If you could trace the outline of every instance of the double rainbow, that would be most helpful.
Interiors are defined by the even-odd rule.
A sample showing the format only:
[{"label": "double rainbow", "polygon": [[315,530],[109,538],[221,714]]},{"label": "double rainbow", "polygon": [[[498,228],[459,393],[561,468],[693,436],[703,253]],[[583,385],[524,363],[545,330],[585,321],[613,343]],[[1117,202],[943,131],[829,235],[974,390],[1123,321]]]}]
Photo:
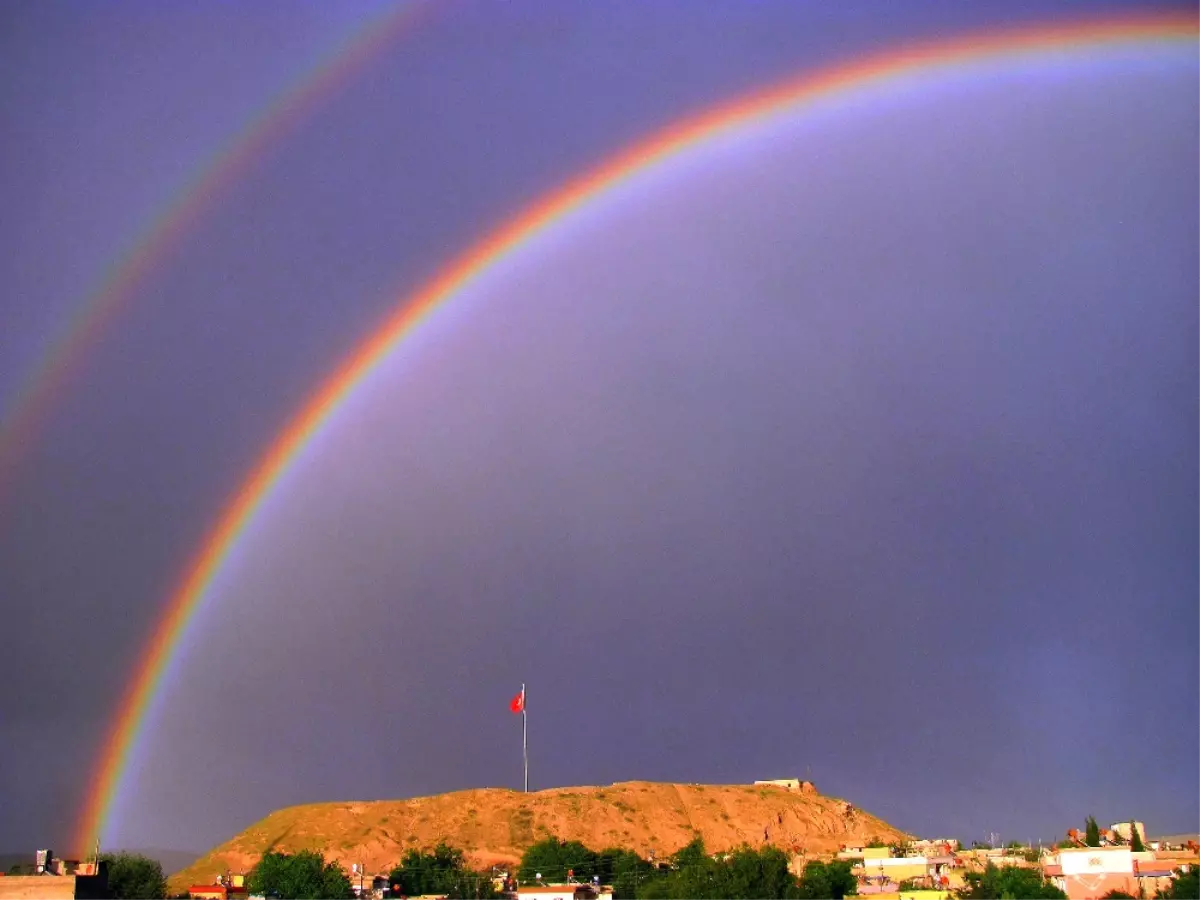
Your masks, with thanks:
[{"label": "double rainbow", "polygon": [[137,291],[229,187],[327,99],[337,94],[355,75],[422,20],[431,8],[413,1],[370,16],[295,83],[287,88],[226,143],[225,147],[176,192],[131,245],[131,249],[111,263],[100,283],[80,306],[16,391],[8,415],[0,423],[0,500],[21,454],[32,446],[38,432],[73,373]]},{"label": "double rainbow", "polygon": [[847,96],[911,74],[948,74],[980,63],[1046,56],[1068,58],[1107,46],[1154,44],[1197,45],[1198,21],[1195,11],[1117,18],[986,33],[944,42],[908,46],[779,84],[679,123],[621,153],[545,197],[447,266],[413,296],[401,298],[392,317],[324,382],[254,467],[184,573],[113,719],[80,814],[75,846],[90,847],[106,826],[113,804],[129,777],[129,760],[146,727],[148,711],[161,690],[164,673],[217,574],[272,490],[347,397],[435,311],[505,257],[516,252],[576,210],[653,166],[663,166],[699,145],[779,114],[797,112],[816,101]]}]

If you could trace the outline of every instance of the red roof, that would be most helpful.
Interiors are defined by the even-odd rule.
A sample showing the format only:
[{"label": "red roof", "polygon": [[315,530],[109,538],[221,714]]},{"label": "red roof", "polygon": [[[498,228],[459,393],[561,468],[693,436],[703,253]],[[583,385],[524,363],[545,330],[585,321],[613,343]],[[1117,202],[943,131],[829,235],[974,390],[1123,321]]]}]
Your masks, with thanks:
[{"label": "red roof", "polygon": [[1061,864],[1047,864],[1043,866],[1043,874],[1048,877],[1057,877],[1062,876],[1063,872]]}]

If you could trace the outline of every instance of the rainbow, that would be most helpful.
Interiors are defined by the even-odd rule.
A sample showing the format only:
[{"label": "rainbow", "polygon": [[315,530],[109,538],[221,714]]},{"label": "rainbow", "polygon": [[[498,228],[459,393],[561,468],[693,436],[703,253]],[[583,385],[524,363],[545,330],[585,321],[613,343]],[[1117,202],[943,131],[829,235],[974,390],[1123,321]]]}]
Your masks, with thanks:
[{"label": "rainbow", "polygon": [[216,576],[276,485],[349,395],[434,312],[496,264],[557,224],[566,216],[652,166],[664,165],[700,144],[817,101],[861,91],[907,75],[949,72],[975,63],[1070,53],[1144,42],[1196,44],[1198,33],[1197,14],[1187,12],[1038,26],[1019,30],[985,33],[943,42],[908,46],[779,84],[673,125],[550,193],[445,267],[413,296],[402,299],[384,326],[336,369],[281,433],[237,491],[179,582],[112,721],[79,817],[75,847],[90,847],[100,836],[127,775],[130,757],[144,730],[151,705],[161,691],[166,669]]},{"label": "rainbow", "polygon": [[412,2],[374,14],[334,47],[295,84],[286,89],[229,140],[221,151],[176,191],[125,254],[108,267],[98,288],[92,291],[17,390],[9,415],[0,424],[0,494],[15,469],[20,453],[31,446],[55,401],[87,353],[162,260],[170,254],[229,186],[235,182],[274,145],[402,35],[407,33],[432,7]]}]

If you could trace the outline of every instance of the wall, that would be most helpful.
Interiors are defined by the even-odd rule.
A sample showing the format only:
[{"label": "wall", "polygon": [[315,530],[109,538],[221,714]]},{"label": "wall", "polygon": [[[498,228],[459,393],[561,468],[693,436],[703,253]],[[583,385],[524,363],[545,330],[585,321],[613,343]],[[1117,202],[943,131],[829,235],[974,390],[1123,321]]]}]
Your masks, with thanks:
[{"label": "wall", "polygon": [[1131,851],[1126,848],[1089,848],[1077,850],[1059,851],[1059,856],[1064,876],[1107,874],[1133,874],[1133,861]]},{"label": "wall", "polygon": [[0,878],[0,900],[75,900],[75,876],[6,876]]},{"label": "wall", "polygon": [[898,897],[902,900],[949,900],[953,896],[950,891],[926,890],[898,891]]}]

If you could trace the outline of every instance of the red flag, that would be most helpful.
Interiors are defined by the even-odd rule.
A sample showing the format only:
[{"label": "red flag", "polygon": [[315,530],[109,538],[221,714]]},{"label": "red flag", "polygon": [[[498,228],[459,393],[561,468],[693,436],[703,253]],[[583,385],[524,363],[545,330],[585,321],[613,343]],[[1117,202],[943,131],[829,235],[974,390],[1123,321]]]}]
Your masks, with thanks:
[{"label": "red flag", "polygon": [[525,697],[524,690],[514,696],[510,702],[510,709],[514,714],[518,714],[524,711],[525,705]]}]

